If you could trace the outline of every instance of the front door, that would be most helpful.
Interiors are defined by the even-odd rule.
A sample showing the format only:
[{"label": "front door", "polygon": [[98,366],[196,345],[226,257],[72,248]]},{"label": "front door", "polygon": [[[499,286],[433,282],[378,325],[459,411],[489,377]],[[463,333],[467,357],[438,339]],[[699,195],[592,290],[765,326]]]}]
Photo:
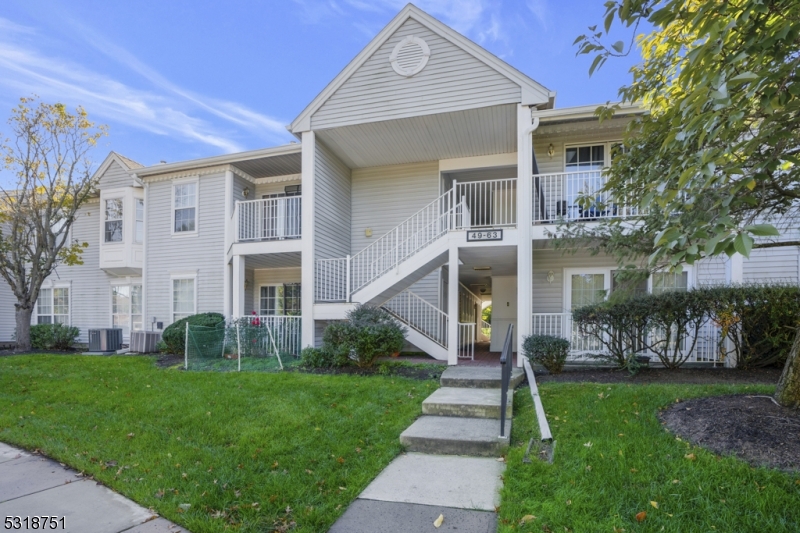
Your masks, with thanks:
[{"label": "front door", "polygon": [[[565,269],[565,303],[566,311],[569,312],[580,307],[604,301],[611,288],[611,269]],[[598,352],[601,348],[600,344],[596,339],[581,334],[574,323],[571,328],[571,350],[579,352]]]}]

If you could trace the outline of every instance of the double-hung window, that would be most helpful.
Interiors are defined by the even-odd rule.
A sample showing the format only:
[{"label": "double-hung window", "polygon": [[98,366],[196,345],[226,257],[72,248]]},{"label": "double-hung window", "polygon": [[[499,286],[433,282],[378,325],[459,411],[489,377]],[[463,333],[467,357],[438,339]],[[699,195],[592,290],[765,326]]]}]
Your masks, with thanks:
[{"label": "double-hung window", "polygon": [[123,242],[123,201],[120,197],[113,199],[106,199],[105,202],[104,241],[108,243],[113,242]]},{"label": "double-hung window", "polygon": [[297,316],[301,315],[301,286],[298,282],[289,284],[260,286],[260,303],[259,308],[261,316]]},{"label": "double-hung window", "polygon": [[174,204],[173,209],[173,233],[191,233],[196,231],[197,197],[197,182],[175,184],[173,187]]},{"label": "double-hung window", "polygon": [[585,171],[592,170],[601,170],[606,164],[606,144],[597,145],[566,147],[565,152],[566,157],[565,166],[567,172]]},{"label": "double-hung window", "polygon": [[189,316],[196,313],[196,279],[192,278],[174,278],[172,281],[172,320],[173,322]]},{"label": "double-hung window", "polygon": [[69,288],[65,287],[50,288],[42,289],[41,288],[37,302],[37,324],[50,324],[59,323],[69,325],[70,321]]},{"label": "double-hung window", "polygon": [[651,290],[652,294],[660,294],[671,291],[687,291],[689,287],[689,279],[688,272],[684,271],[679,273],[671,272],[654,272],[651,276]]},{"label": "double-hung window", "polygon": [[144,200],[138,198],[134,200],[135,202],[135,220],[134,243],[142,243],[144,236]]}]

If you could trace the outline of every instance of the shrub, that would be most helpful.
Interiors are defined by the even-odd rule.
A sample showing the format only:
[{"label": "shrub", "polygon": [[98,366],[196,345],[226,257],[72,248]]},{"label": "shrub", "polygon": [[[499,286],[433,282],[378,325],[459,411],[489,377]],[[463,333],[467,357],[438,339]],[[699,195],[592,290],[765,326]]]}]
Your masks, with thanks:
[{"label": "shrub", "polygon": [[319,348],[307,347],[301,351],[301,359],[300,366],[304,368],[329,368],[334,366],[332,354],[329,353]]},{"label": "shrub", "polygon": [[555,374],[561,373],[565,364],[569,349],[569,341],[563,338],[549,335],[532,335],[524,338],[523,345],[523,354],[533,363],[542,364],[550,373]]},{"label": "shrub", "polygon": [[186,323],[193,325],[209,327],[217,327],[220,323],[224,323],[225,319],[221,313],[209,312],[194,315],[178,320],[167,327],[163,332],[162,339],[166,346],[166,352],[174,354],[183,354],[185,350]]},{"label": "shrub", "polygon": [[65,351],[71,349],[79,334],[79,328],[57,323],[55,324],[45,324],[33,325],[30,330],[31,344],[32,348],[36,349],[55,350]]},{"label": "shrub", "polygon": [[335,366],[341,366],[351,361],[361,368],[371,367],[377,356],[393,354],[400,351],[404,343],[406,330],[390,315],[380,308],[364,305],[360,305],[348,313],[346,321],[331,324],[324,330],[322,350],[330,353]]}]

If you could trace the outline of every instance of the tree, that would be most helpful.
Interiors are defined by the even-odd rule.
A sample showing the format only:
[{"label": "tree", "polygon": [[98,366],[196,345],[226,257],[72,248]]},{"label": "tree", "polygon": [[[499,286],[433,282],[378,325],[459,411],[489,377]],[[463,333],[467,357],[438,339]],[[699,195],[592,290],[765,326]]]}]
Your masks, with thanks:
[{"label": "tree", "polygon": [[106,134],[106,126],[95,127],[82,107],[78,107],[73,114],[62,103],[47,104],[35,98],[22,98],[7,120],[14,138],[2,141],[3,166],[10,188],[4,189],[0,181],[0,275],[10,287],[16,299],[15,308],[17,351],[30,351],[30,328],[32,312],[43,282],[61,264],[69,265],[82,264],[81,253],[89,244],[70,241],[70,231],[78,210],[95,191],[96,185],[91,178],[92,161],[87,156],[100,137]]},{"label": "tree", "polygon": [[[578,54],[595,54],[590,74],[610,58],[626,55],[638,47],[644,61],[631,69],[632,83],[619,89],[622,102],[642,104],[646,113],[630,122],[621,150],[607,174],[606,197],[623,198],[637,205],[641,214],[636,221],[610,220],[591,230],[568,226],[559,231],[562,238],[580,238],[592,243],[593,250],[614,253],[622,264],[645,256],[648,269],[679,266],[720,254],[748,256],[753,248],[798,245],[780,231],[795,225],[800,193],[800,77],[800,4],[795,0],[614,0],[607,2],[603,29],[590,28],[590,33],[577,38]],[[608,46],[603,43],[615,21],[634,33],[630,44],[618,41]],[[778,390],[800,398],[800,372],[786,371]],[[601,121],[613,115],[616,106],[606,105],[597,110]],[[641,23],[653,25],[648,35],[634,36]],[[792,350],[786,368],[795,368],[798,350]]]}]

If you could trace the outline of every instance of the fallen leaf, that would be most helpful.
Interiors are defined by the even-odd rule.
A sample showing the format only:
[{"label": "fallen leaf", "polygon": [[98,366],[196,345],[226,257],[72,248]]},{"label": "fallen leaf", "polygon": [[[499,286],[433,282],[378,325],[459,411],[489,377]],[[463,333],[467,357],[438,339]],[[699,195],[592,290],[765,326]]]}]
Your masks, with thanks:
[{"label": "fallen leaf", "polygon": [[653,508],[658,509],[659,507],[659,506],[658,502],[654,501],[650,501],[650,504]]},{"label": "fallen leaf", "polygon": [[636,520],[639,522],[641,522],[645,520],[647,515],[648,514],[644,511],[642,511],[635,515]]},{"label": "fallen leaf", "polygon": [[444,518],[443,514],[440,514],[438,518],[433,522],[434,527],[439,528],[442,524],[444,520]]},{"label": "fallen leaf", "polygon": [[180,508],[185,511],[191,508],[191,504],[187,503],[182,503],[184,504],[179,504],[179,508]]},{"label": "fallen leaf", "polygon": [[136,435],[133,433],[129,433],[128,435],[127,433],[127,438],[130,439],[134,437]]},{"label": "fallen leaf", "polygon": [[684,457],[687,459],[691,461],[695,461],[697,458],[695,454],[693,453],[689,453],[691,454],[686,454]]},{"label": "fallen leaf", "polygon": [[631,473],[635,473],[639,471],[638,470],[634,468],[631,468],[630,471]]},{"label": "fallen leaf", "polygon": [[588,443],[584,443],[584,447],[592,447],[592,442],[586,442]]},{"label": "fallen leaf", "polygon": [[535,520],[537,518],[533,515],[528,514],[528,515],[523,516],[519,523],[520,527],[521,526],[530,521]]}]

